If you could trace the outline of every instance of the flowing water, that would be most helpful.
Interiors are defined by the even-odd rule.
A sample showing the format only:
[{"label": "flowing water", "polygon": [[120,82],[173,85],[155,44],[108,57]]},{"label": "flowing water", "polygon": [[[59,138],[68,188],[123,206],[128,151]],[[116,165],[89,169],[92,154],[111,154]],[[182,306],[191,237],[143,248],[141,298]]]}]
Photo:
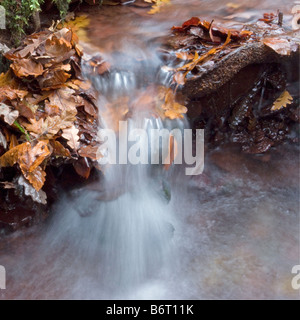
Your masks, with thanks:
[{"label": "flowing water", "polygon": [[[92,190],[88,187],[63,195],[46,225],[19,231],[1,240],[0,264],[7,268],[7,290],[0,290],[0,298],[55,299],[192,299],[215,298],[299,298],[299,292],[291,288],[291,268],[299,262],[299,147],[286,144],[274,150],[266,157],[252,157],[241,155],[238,149],[229,145],[217,150],[208,150],[203,175],[193,177],[185,176],[183,166],[177,166],[168,172],[154,165],[113,165],[107,168],[99,190]],[[293,3],[254,1],[254,9],[247,7],[247,1],[240,1],[243,9],[235,20],[225,18],[235,13],[225,11],[227,1],[172,1],[172,5],[155,16],[147,16],[145,9],[134,6],[105,7],[99,10],[86,9],[92,23],[88,33],[90,41],[86,49],[92,53],[99,53],[111,62],[115,68],[107,78],[92,78],[93,85],[101,93],[98,103],[103,126],[109,128],[112,124],[104,106],[113,106],[125,96],[132,100],[149,89],[149,85],[166,84],[167,79],[159,71],[161,61],[155,49],[159,44],[158,37],[165,35],[172,24],[179,24],[192,16],[221,19],[225,21],[253,21],[265,11],[279,8],[288,12]],[[163,121],[153,117],[148,110],[135,108],[129,121],[130,128],[143,128],[147,130],[154,128],[188,128],[187,120]],[[166,199],[166,190],[171,193],[171,200]]]}]

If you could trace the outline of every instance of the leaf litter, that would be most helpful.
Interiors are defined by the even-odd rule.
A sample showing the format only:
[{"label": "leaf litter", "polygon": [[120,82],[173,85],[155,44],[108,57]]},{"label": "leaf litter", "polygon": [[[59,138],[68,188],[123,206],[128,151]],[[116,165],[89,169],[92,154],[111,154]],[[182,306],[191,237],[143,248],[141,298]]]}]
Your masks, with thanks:
[{"label": "leaf litter", "polygon": [[[47,30],[28,36],[20,47],[11,50],[4,55],[11,63],[9,71],[0,75],[0,119],[1,127],[0,144],[0,168],[16,166],[21,175],[18,183],[25,187],[25,195],[30,195],[35,201],[45,204],[45,196],[42,191],[46,178],[45,168],[59,157],[67,163],[72,163],[76,168],[76,162],[84,156],[86,165],[81,167],[80,173],[87,179],[95,161],[99,160],[97,154],[98,143],[93,137],[97,136],[98,110],[96,104],[96,95],[89,81],[81,79],[81,63],[83,52],[78,42],[78,38],[72,29],[63,27],[59,30]],[[83,18],[76,25],[86,23]]]}]

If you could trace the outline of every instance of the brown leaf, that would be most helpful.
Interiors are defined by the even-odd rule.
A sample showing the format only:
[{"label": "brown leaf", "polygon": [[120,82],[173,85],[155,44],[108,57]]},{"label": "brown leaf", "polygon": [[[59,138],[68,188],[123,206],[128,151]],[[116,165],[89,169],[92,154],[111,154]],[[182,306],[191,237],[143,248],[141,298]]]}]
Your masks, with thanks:
[{"label": "brown leaf", "polygon": [[71,158],[71,155],[69,150],[64,147],[61,143],[55,140],[51,140],[50,143],[51,147],[53,148],[52,155],[56,157],[64,157]]},{"label": "brown leaf", "polygon": [[20,156],[24,151],[25,150],[27,150],[32,147],[31,146],[29,142],[27,142],[13,148],[8,151],[2,156],[0,158],[0,167],[11,167],[18,162],[18,160]]},{"label": "brown leaf", "polygon": [[48,141],[40,141],[33,147],[31,147],[30,143],[26,145],[26,148],[22,148],[22,152],[19,152],[19,157],[18,162],[23,173],[25,177],[28,172],[31,173],[35,171],[42,163],[46,158],[50,156],[50,152],[48,146]]},{"label": "brown leaf", "polygon": [[85,98],[84,101],[84,108],[85,112],[92,116],[92,117],[97,118],[98,116],[98,112],[93,104],[88,101]]},{"label": "brown leaf", "polygon": [[65,83],[71,76],[70,74],[61,69],[63,67],[59,67],[55,69],[50,69],[45,72],[42,76],[38,78],[39,85],[42,90],[48,90],[61,88]]},{"label": "brown leaf", "polygon": [[49,31],[45,31],[47,32],[42,32],[34,34],[30,36],[28,36],[24,42],[24,45],[16,49],[13,49],[5,54],[5,57],[10,60],[22,59],[26,58],[31,55],[33,55],[34,52],[39,46],[49,35]]},{"label": "brown leaf", "polygon": [[16,135],[12,134],[9,138],[10,143],[9,148],[10,149],[14,148],[14,147],[18,146],[19,143],[18,142]]},{"label": "brown leaf", "polygon": [[22,116],[28,119],[33,119],[34,117],[34,113],[32,109],[27,105],[26,106],[25,101],[23,102],[15,101],[11,101],[11,102],[15,109],[17,109],[19,112],[20,116]]},{"label": "brown leaf", "polygon": [[82,176],[83,178],[88,179],[90,175],[91,169],[89,164],[86,158],[80,158],[73,164],[74,168],[78,175]]},{"label": "brown leaf", "polygon": [[22,99],[28,94],[28,92],[24,90],[20,90],[16,89],[6,86],[2,87],[0,87],[0,101],[3,101],[7,99],[7,100]]},{"label": "brown leaf", "polygon": [[184,22],[181,27],[174,27],[171,29],[177,31],[181,32],[185,30],[184,29],[189,27],[192,26],[198,26],[200,22],[200,19],[197,17],[192,17],[192,18]]},{"label": "brown leaf", "polygon": [[74,151],[78,150],[80,144],[79,141],[79,135],[78,137],[79,130],[73,125],[72,127],[64,129],[63,132],[62,137],[66,139],[67,140],[67,144],[72,148],[70,149],[76,150]]},{"label": "brown leaf", "polygon": [[273,50],[280,55],[290,55],[291,51],[291,46],[288,40],[287,39],[273,38],[265,38],[263,41],[264,44],[269,47]]},{"label": "brown leaf", "polygon": [[60,115],[61,112],[59,107],[55,105],[50,105],[50,103],[46,101],[45,102],[45,111],[48,115],[52,117],[53,116]]},{"label": "brown leaf", "polygon": [[180,104],[175,101],[175,95],[171,88],[166,89],[164,88],[161,90],[165,92],[165,101],[163,105],[162,104],[162,108],[164,111],[165,116],[171,119],[183,118],[183,113],[184,115],[187,111],[187,108],[184,106]]},{"label": "brown leaf", "polygon": [[32,59],[21,59],[19,60],[15,60],[10,66],[13,71],[17,77],[25,77],[32,76],[37,77],[43,74],[44,70],[42,64],[34,62]]},{"label": "brown leaf", "polygon": [[89,146],[85,146],[81,147],[78,153],[81,157],[87,157],[94,161],[98,160],[103,156],[97,151],[99,150],[99,146],[93,146],[87,145]]},{"label": "brown leaf", "polygon": [[43,171],[41,167],[37,167],[35,171],[31,172],[27,172],[24,174],[25,178],[29,181],[34,188],[35,190],[39,192],[43,186],[45,182],[46,173]]},{"label": "brown leaf", "polygon": [[38,192],[41,189],[45,181],[45,177],[46,175],[39,165],[51,154],[47,146],[48,141],[40,141],[36,146],[32,148],[29,142],[24,143],[13,148],[5,153],[0,159],[0,167],[10,167],[17,163],[19,164],[22,172],[26,179],[30,180],[29,181]]},{"label": "brown leaf", "polygon": [[48,56],[55,58],[56,63],[59,62],[63,61],[69,58],[69,54],[72,48],[72,47],[71,43],[67,41],[63,38],[59,39],[56,35],[53,35],[52,37],[46,40],[45,45],[45,54]]}]

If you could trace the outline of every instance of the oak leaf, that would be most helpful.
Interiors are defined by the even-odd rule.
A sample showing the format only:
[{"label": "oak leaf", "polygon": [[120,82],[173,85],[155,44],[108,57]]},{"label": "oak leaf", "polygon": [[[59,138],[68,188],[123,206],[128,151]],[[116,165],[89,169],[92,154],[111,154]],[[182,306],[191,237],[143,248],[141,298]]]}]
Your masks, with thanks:
[{"label": "oak leaf", "polygon": [[292,103],[293,99],[293,98],[287,90],[286,90],[279,96],[281,97],[277,98],[273,105],[271,109],[273,111],[279,110],[283,108],[287,107],[287,105]]},{"label": "oak leaf", "polygon": [[67,140],[67,144],[74,150],[78,150],[80,144],[79,140],[79,136],[78,135],[79,131],[74,125],[71,127],[67,128],[63,130],[62,137],[66,139]]}]

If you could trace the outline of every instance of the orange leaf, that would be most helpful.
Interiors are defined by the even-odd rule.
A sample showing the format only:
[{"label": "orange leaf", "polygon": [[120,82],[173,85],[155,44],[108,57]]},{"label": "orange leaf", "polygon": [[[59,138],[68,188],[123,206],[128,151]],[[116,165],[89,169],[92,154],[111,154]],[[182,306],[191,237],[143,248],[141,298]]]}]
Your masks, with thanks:
[{"label": "orange leaf", "polygon": [[[169,160],[168,163],[165,164],[164,167],[165,170],[168,171],[175,159],[178,152],[178,149],[177,142],[172,134],[171,134],[169,138],[169,153],[166,159],[167,160]],[[165,162],[167,162],[166,160]]]},{"label": "orange leaf", "polygon": [[15,147],[6,152],[3,156],[0,157],[0,167],[11,167],[18,162],[19,156],[21,154],[26,150],[31,147],[29,142],[26,142]]},{"label": "orange leaf", "polygon": [[87,157],[91,159],[92,160],[98,160],[102,157],[100,153],[98,152],[99,148],[99,146],[93,146],[87,145],[89,146],[82,146],[78,153],[82,157]]},{"label": "orange leaf", "polygon": [[25,77],[32,76],[36,77],[43,74],[44,70],[42,64],[32,61],[34,60],[28,59],[21,59],[19,60],[15,60],[11,66],[10,66],[13,71],[17,77]]}]

